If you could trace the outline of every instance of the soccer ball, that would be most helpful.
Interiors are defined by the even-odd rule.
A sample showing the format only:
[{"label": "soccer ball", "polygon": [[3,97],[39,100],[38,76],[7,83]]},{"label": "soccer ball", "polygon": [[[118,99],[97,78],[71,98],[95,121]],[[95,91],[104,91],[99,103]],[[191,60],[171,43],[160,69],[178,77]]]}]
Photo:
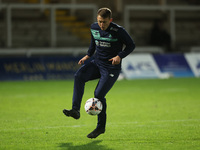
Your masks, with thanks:
[{"label": "soccer ball", "polygon": [[91,98],[87,100],[85,104],[85,110],[88,114],[93,115],[97,115],[101,112],[102,108],[103,108],[102,103],[99,99],[95,98]]}]

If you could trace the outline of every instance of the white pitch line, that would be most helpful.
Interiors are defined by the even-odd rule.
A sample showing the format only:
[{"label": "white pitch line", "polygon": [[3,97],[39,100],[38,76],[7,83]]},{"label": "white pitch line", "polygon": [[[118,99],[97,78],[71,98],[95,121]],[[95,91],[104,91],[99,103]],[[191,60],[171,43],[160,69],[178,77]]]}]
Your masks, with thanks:
[{"label": "white pitch line", "polygon": [[72,126],[54,126],[50,127],[52,126],[40,127],[28,128],[24,128],[10,129],[0,129],[0,133],[2,131],[17,131],[24,130],[22,131],[31,130],[36,130],[49,129],[64,128],[76,128],[86,126],[84,125],[74,125]]},{"label": "white pitch line", "polygon": [[[8,129],[0,129],[0,132],[5,131],[19,131],[34,130],[52,129],[63,128],[77,128],[86,126],[90,126],[88,125],[74,125],[70,126],[49,126],[29,128],[24,128]],[[113,123],[107,123],[108,126],[116,126],[121,125],[119,126],[123,125],[136,124],[140,125],[138,124],[149,123],[157,123],[161,122],[159,123],[166,122],[187,122],[196,121],[200,121],[200,119],[187,119],[183,120],[164,120],[154,121],[140,122],[134,121],[136,122],[129,122]]]},{"label": "white pitch line", "polygon": [[[196,121],[200,121],[200,119],[186,119],[184,120],[162,120],[154,121],[140,122],[136,121],[132,122],[123,122],[119,125],[124,124],[136,124],[149,123],[157,123],[161,122],[159,123],[166,122],[187,122]],[[109,125],[115,125],[118,123],[109,123]]]}]

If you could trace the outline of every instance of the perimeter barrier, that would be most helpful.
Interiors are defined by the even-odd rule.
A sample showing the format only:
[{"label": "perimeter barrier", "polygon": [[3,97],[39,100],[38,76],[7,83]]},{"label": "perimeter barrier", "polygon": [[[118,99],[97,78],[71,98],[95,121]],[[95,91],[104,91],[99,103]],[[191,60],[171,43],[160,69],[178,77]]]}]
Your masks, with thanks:
[{"label": "perimeter barrier", "polygon": [[[73,53],[69,53],[70,50],[59,50],[59,53],[55,53],[55,49],[50,52],[43,50],[37,52],[35,51],[30,51],[26,53],[26,50],[19,51],[18,55],[6,54],[4,52],[4,56],[0,58],[0,81],[15,80],[55,80],[59,79],[60,80],[73,79],[74,74],[78,69],[81,66],[77,64],[80,59],[86,54],[86,48],[77,50],[77,51],[72,48],[71,51]],[[135,51],[122,60],[122,73],[120,77],[127,79],[150,78],[168,78],[173,77],[177,78],[182,77],[200,77],[200,53],[197,52],[193,53],[176,53],[172,54],[160,53],[149,53],[145,52],[137,53],[137,47]]]}]

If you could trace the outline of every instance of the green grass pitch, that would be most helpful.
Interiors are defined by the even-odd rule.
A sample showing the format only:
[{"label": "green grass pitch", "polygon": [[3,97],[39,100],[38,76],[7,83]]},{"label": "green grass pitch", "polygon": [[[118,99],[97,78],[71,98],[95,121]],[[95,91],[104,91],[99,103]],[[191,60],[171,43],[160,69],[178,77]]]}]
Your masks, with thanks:
[{"label": "green grass pitch", "polygon": [[148,150],[200,150],[200,78],[173,78],[169,79],[151,79],[129,80],[118,81],[107,95],[107,125],[106,132],[95,139],[89,139],[86,137],[96,126],[97,120],[96,116],[89,116],[84,110],[84,104],[87,99],[93,97],[94,90],[98,81],[91,81],[86,83],[85,92],[81,109],[81,117],[78,121],[64,116],[62,112],[63,108],[71,108],[71,101],[73,89],[73,81],[37,81],[27,82],[23,81],[7,82],[0,82],[0,150],[56,150]]}]

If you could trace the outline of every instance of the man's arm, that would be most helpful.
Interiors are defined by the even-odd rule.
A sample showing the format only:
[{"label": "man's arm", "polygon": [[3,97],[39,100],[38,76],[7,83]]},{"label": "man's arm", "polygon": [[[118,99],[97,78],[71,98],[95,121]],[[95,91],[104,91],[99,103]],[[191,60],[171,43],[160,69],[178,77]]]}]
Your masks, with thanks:
[{"label": "man's arm", "polygon": [[135,44],[131,37],[130,36],[125,30],[125,28],[124,30],[123,28],[119,30],[118,35],[121,40],[123,43],[124,45],[125,43],[125,49],[123,51],[119,52],[118,56],[122,59],[123,58],[130,54],[135,48]]},{"label": "man's arm", "polygon": [[108,60],[111,61],[112,61],[112,65],[116,65],[120,64],[121,60],[121,59],[118,55],[114,57]]},{"label": "man's arm", "polygon": [[78,63],[79,65],[84,64],[84,62],[88,59],[93,55],[95,51],[95,45],[96,47],[95,42],[95,41],[91,32],[91,40],[90,45],[88,50],[87,55],[80,59]]},{"label": "man's arm", "polygon": [[95,40],[91,32],[91,40],[90,44],[87,54],[90,58],[94,53],[96,48]]},{"label": "man's arm", "polygon": [[119,30],[118,34],[119,38],[125,45],[126,46],[124,50],[118,53],[118,55],[108,60],[111,61],[112,61],[112,65],[116,65],[120,64],[122,58],[123,58],[130,54],[135,48],[135,44],[129,34],[123,29]]},{"label": "man's arm", "polygon": [[80,59],[78,63],[79,65],[84,64],[85,61],[91,57],[87,55],[85,56],[81,59]]}]

